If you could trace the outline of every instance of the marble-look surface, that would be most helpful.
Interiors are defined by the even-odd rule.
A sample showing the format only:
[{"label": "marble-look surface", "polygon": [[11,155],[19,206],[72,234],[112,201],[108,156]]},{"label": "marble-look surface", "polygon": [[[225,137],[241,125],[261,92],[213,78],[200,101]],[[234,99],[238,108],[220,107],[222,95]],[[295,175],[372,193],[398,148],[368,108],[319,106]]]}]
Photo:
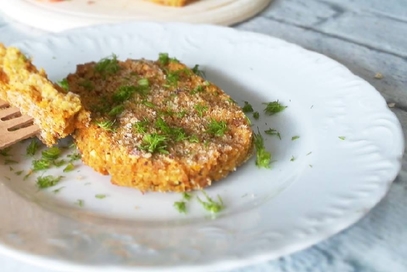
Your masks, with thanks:
[{"label": "marble-look surface", "polygon": [[[264,12],[249,20],[233,27],[238,29],[264,33],[298,44],[308,49],[322,53],[344,64],[356,74],[368,81],[384,96],[403,125],[404,135],[407,134],[407,2],[403,0],[275,0]],[[402,170],[392,186],[387,196],[361,221],[339,234],[311,248],[280,259],[232,271],[236,272],[372,272],[407,272],[407,169],[406,158],[404,158]],[[0,12],[0,42],[7,44],[26,38],[42,35],[44,31],[36,30],[8,20]],[[49,270],[35,267],[0,256],[0,272],[52,272]],[[374,79],[376,72],[384,75],[383,79]]]}]

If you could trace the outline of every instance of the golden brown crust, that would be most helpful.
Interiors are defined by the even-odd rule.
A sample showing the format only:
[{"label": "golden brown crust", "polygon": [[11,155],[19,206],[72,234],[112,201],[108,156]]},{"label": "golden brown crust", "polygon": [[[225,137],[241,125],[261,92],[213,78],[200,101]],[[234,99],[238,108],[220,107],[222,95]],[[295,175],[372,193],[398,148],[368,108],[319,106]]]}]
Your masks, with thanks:
[{"label": "golden brown crust", "polygon": [[50,146],[56,143],[58,139],[63,138],[72,133],[76,126],[85,126],[89,121],[89,113],[83,111],[80,100],[78,95],[70,92],[65,92],[62,88],[48,80],[46,73],[43,69],[38,70],[17,48],[11,47],[6,48],[4,45],[0,44],[0,98],[7,101],[14,106],[19,108],[21,112],[34,118],[34,123],[40,127],[41,131],[39,137],[46,145]]},{"label": "golden brown crust", "polygon": [[[90,63],[78,66],[76,73],[67,77],[70,90],[80,94],[84,107],[92,112],[92,123],[88,128],[78,129],[74,135],[78,148],[81,152],[83,161],[100,173],[110,174],[112,183],[122,186],[134,187],[144,191],[173,191],[180,192],[203,188],[226,176],[249,158],[252,153],[252,131],[246,117],[239,107],[219,88],[196,75],[186,66],[173,60],[164,65],[159,62],[128,60],[124,62],[117,62],[119,70],[111,74],[97,72],[97,63]],[[127,100],[117,103],[115,96],[123,86],[135,86],[139,88]],[[146,137],[153,134],[163,136],[165,140],[160,148],[149,150],[146,143]],[[101,121],[115,122],[113,131],[101,128]],[[221,131],[211,130],[212,123],[225,125]],[[122,107],[122,111],[115,116],[111,116],[112,108]],[[148,82],[148,88],[140,87],[141,82],[145,83]]]}]

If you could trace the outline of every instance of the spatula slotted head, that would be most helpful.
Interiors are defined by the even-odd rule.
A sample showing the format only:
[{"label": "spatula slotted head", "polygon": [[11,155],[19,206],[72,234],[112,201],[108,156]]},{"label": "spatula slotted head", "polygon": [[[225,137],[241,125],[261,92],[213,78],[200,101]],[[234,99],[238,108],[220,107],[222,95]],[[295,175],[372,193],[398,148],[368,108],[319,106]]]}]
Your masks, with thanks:
[{"label": "spatula slotted head", "polygon": [[33,123],[33,118],[29,116],[21,114],[19,108],[13,107],[7,102],[0,100],[0,150],[14,144],[24,139],[32,137],[39,133],[40,130],[38,126]]}]

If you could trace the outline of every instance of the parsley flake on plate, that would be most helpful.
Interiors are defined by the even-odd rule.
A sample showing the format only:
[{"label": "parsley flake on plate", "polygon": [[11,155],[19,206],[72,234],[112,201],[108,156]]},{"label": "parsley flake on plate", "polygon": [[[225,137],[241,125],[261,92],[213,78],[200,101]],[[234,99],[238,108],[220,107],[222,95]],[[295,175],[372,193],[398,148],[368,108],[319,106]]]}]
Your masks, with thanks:
[{"label": "parsley flake on plate", "polygon": [[178,212],[186,214],[187,213],[186,202],[184,201],[176,201],[178,202],[174,202],[173,206],[178,210]]},{"label": "parsley flake on plate", "polygon": [[211,197],[209,197],[205,191],[202,191],[204,195],[206,200],[201,200],[198,196],[197,198],[199,203],[201,203],[205,210],[206,210],[212,213],[218,213],[225,208],[223,201],[219,195],[217,195],[218,199],[218,201],[213,200]]},{"label": "parsley flake on plate", "polygon": [[269,128],[269,129],[264,131],[265,134],[272,136],[277,136],[281,141],[281,136],[279,132],[275,129]]},{"label": "parsley flake on plate", "polygon": [[75,167],[74,167],[73,163],[69,163],[63,170],[63,172],[68,172],[73,171]]},{"label": "parsley flake on plate", "polygon": [[42,152],[42,157],[43,159],[52,161],[57,159],[61,154],[61,150],[57,147],[52,147],[47,149]]},{"label": "parsley flake on plate", "polygon": [[38,177],[36,183],[39,188],[42,189],[54,186],[59,183],[63,176],[56,176],[49,175],[45,176],[42,176]]},{"label": "parsley flake on plate", "polygon": [[96,193],[95,198],[99,199],[103,199],[107,197],[107,195],[105,194],[97,194]]},{"label": "parsley flake on plate", "polygon": [[84,200],[80,199],[79,199],[74,203],[80,207],[83,207],[84,205]]},{"label": "parsley flake on plate", "polygon": [[27,146],[26,153],[29,156],[34,156],[37,152],[40,146],[40,145],[39,141],[35,138],[31,140],[29,145]]},{"label": "parsley flake on plate", "polygon": [[203,78],[205,78],[205,73],[204,71],[199,69],[199,65],[197,64],[191,69],[193,72],[193,73]]},{"label": "parsley flake on plate", "polygon": [[271,153],[267,151],[264,144],[264,140],[259,130],[258,133],[254,133],[254,143],[256,151],[256,165],[260,168],[270,168],[271,158]]},{"label": "parsley flake on plate", "polygon": [[65,188],[65,186],[63,186],[61,187],[56,189],[52,191],[55,195],[56,194],[60,192],[61,190]]},{"label": "parsley flake on plate", "polygon": [[273,115],[282,111],[286,108],[287,108],[287,106],[283,106],[278,100],[276,101],[266,103],[262,103],[267,106],[265,107],[264,112],[268,115]]},{"label": "parsley flake on plate", "polygon": [[249,113],[254,111],[254,110],[251,104],[250,105],[248,101],[244,101],[244,106],[242,107],[242,111],[245,113]]},{"label": "parsley flake on plate", "polygon": [[259,111],[258,113],[257,111],[253,113],[253,118],[256,120],[258,120],[260,116]]}]

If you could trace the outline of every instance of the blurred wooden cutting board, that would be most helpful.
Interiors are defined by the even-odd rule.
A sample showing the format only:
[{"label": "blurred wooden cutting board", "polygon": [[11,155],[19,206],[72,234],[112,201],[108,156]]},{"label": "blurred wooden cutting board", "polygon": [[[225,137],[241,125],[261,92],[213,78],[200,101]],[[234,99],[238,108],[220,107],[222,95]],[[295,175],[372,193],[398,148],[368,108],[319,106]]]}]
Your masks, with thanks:
[{"label": "blurred wooden cutting board", "polygon": [[213,24],[224,25],[231,25],[247,19],[253,16],[265,8],[272,0],[200,0],[181,8],[161,6],[144,0],[72,0],[52,3],[36,0],[2,0],[0,3],[0,10],[6,15],[19,22],[41,29],[54,32],[57,32],[73,28],[98,24],[137,20],[141,21],[180,22]]}]

